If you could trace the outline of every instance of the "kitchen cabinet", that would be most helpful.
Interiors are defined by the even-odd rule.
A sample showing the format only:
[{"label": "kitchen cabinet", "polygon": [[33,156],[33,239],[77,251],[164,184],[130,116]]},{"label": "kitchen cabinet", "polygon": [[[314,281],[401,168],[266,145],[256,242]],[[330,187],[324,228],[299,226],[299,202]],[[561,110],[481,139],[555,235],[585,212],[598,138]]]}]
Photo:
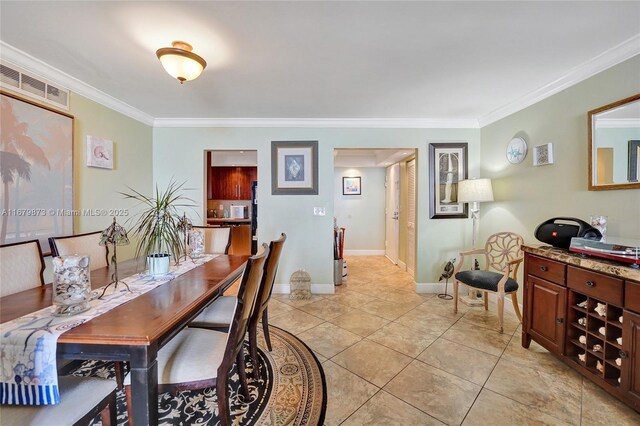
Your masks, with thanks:
[{"label": "kitchen cabinet", "polygon": [[257,181],[257,167],[244,166],[242,167],[208,167],[208,178],[207,193],[208,199],[219,200],[251,200],[251,181]]}]

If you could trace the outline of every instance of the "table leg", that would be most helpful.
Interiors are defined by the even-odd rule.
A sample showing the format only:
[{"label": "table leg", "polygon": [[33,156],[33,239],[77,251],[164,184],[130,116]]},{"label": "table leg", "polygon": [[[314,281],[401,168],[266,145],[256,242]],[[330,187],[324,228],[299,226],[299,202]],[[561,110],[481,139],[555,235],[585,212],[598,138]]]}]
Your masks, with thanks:
[{"label": "table leg", "polygon": [[137,354],[131,359],[130,363],[132,406],[129,411],[133,421],[129,424],[145,426],[158,424],[158,383],[156,353],[150,353],[145,349],[143,353]]}]

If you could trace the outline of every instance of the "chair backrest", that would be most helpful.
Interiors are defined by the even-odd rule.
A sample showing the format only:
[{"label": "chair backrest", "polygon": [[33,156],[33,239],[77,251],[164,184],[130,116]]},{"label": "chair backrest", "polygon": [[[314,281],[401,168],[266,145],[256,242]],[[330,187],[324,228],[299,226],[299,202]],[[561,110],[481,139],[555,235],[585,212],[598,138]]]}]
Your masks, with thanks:
[{"label": "chair backrest", "polygon": [[43,272],[45,267],[40,244],[38,240],[31,240],[22,242],[2,245],[0,247],[0,297],[5,296],[39,286],[44,284]]},{"label": "chair backrest", "polygon": [[272,291],[281,253],[286,238],[286,234],[282,233],[280,237],[276,240],[271,241],[269,247],[269,254],[265,263],[264,269],[257,302],[256,303],[256,309],[254,309],[253,318],[254,321],[259,321],[265,308],[268,304]]},{"label": "chair backrest", "polygon": [[[485,245],[485,252],[487,269],[492,268],[498,271],[502,272],[506,264],[509,262],[523,257],[523,253],[522,246],[524,242],[523,237],[515,233],[509,232],[501,232],[489,236]],[[517,275],[518,264],[512,272],[512,279]]]},{"label": "chair backrest", "polygon": [[243,224],[231,227],[231,243],[230,248],[228,254],[233,255],[251,255],[251,224]]},{"label": "chair backrest", "polygon": [[205,253],[227,254],[231,243],[231,228],[226,226],[222,227],[204,227],[194,226],[193,228],[203,231],[204,235]]},{"label": "chair backrest", "polygon": [[77,254],[89,255],[90,259],[90,270],[94,270],[100,268],[105,267],[109,265],[108,258],[108,247],[99,245],[102,233],[101,231],[95,232],[63,237],[53,237],[49,238],[49,242],[53,256],[59,256]]}]

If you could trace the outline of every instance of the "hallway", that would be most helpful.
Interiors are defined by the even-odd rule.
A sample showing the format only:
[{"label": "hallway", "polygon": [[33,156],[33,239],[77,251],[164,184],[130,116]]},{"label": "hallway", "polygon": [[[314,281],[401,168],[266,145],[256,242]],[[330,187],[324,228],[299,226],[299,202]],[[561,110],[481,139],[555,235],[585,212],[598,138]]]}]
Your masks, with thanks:
[{"label": "hallway", "polygon": [[461,305],[458,315],[452,314],[452,301],[445,301],[432,294],[416,295],[412,277],[382,256],[368,257],[347,257],[349,277],[346,284],[336,287],[335,295],[313,295],[311,300],[293,301],[286,295],[274,295],[269,306],[270,323],[295,334],[311,347],[324,367],[328,390],[326,425],[434,425],[449,424],[482,425],[486,424],[505,425],[538,423],[586,425],[610,424],[623,425],[640,424],[640,416],[579,375],[534,342],[528,351],[520,346],[520,326],[515,315],[505,312],[505,334],[497,333],[497,316],[495,312]]}]

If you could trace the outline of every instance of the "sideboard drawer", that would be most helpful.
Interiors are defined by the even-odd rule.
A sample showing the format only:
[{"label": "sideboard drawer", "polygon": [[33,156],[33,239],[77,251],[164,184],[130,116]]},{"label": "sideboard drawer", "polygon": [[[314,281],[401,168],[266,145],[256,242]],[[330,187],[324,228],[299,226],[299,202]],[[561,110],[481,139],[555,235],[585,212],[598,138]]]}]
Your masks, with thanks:
[{"label": "sideboard drawer", "polygon": [[567,286],[578,292],[618,306],[623,306],[623,301],[624,285],[623,280],[594,272],[571,266],[569,265],[567,275]]},{"label": "sideboard drawer", "polygon": [[628,309],[637,313],[640,313],[640,282],[628,281],[628,279],[625,283],[625,299],[624,308]]},{"label": "sideboard drawer", "polygon": [[544,258],[530,255],[528,257],[528,273],[563,286],[565,286],[565,264]]}]

